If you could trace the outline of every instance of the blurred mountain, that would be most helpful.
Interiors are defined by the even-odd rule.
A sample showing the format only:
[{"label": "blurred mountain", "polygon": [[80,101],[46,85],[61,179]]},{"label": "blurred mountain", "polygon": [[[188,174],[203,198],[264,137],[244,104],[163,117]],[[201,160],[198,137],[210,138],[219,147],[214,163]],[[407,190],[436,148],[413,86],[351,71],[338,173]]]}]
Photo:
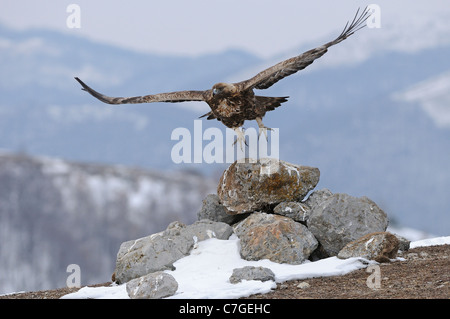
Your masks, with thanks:
[{"label": "blurred mountain", "polygon": [[0,293],[22,290],[46,289],[65,286],[66,279],[69,275],[66,271],[68,264],[79,264],[81,271],[81,279],[83,283],[96,283],[109,281],[107,274],[112,274],[115,267],[115,260],[120,244],[125,241],[158,232],[166,228],[168,224],[176,220],[189,224],[194,222],[201,207],[203,198],[209,193],[213,192],[217,184],[203,176],[185,171],[174,171],[170,173],[152,172],[143,169],[119,166],[75,163],[46,157],[32,157],[24,154],[0,153],[0,240],[1,244],[0,257]]}]

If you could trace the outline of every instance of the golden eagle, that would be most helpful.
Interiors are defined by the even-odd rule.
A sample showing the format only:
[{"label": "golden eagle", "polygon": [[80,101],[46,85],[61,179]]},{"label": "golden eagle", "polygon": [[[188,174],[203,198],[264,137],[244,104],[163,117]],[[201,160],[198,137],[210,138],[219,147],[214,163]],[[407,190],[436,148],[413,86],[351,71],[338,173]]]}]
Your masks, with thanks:
[{"label": "golden eagle", "polygon": [[267,129],[262,122],[265,113],[273,110],[287,100],[288,97],[268,97],[255,95],[252,89],[266,89],[285,77],[305,68],[326,53],[328,48],[343,41],[357,31],[365,26],[365,22],[369,16],[369,12],[366,7],[361,14],[357,11],[351,23],[347,22],[341,34],[334,40],[323,45],[305,52],[297,56],[283,61],[262,71],[250,79],[236,83],[218,83],[213,85],[212,89],[201,91],[191,90],[132,97],[108,97],[92,89],[77,77],[74,78],[82,85],[83,89],[101,101],[110,104],[120,104],[164,102],[205,101],[212,110],[202,116],[209,120],[216,119],[235,131],[238,137],[235,143],[239,141],[242,149],[242,141],[245,141],[244,132],[240,129],[246,120],[256,120],[259,127],[259,136],[263,131],[267,138]]}]

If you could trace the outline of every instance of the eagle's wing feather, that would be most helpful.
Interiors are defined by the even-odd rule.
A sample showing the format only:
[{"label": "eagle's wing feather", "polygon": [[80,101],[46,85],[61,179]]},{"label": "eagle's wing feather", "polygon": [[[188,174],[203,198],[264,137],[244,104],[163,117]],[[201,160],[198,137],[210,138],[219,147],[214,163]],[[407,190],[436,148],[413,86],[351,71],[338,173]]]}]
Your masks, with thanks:
[{"label": "eagle's wing feather", "polygon": [[74,78],[82,85],[83,89],[89,93],[96,98],[105,103],[112,104],[136,104],[141,103],[164,102],[173,102],[196,101],[205,101],[209,95],[210,90],[202,91],[181,91],[166,93],[162,93],[151,95],[140,96],[132,97],[112,97],[106,96],[94,90],[87,85],[82,81],[76,77]]},{"label": "eagle's wing feather", "polygon": [[336,39],[316,48],[310,50],[303,53],[298,56],[288,59],[262,71],[252,78],[235,84],[239,87],[240,90],[253,89],[266,89],[282,79],[305,68],[326,53],[328,48],[344,40],[357,31],[365,26],[365,22],[369,16],[369,12],[366,7],[358,17],[359,9],[356,13],[354,18],[351,23],[347,22],[347,23],[342,32]]}]

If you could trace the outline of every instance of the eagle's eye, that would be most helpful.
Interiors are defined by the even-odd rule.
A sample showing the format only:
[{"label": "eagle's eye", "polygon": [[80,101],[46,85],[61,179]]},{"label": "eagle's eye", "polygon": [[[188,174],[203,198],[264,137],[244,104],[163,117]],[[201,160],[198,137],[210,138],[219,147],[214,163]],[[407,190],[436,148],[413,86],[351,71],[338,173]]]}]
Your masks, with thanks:
[{"label": "eagle's eye", "polygon": [[215,95],[219,93],[220,93],[221,90],[217,88],[214,88],[213,91],[213,95]]}]

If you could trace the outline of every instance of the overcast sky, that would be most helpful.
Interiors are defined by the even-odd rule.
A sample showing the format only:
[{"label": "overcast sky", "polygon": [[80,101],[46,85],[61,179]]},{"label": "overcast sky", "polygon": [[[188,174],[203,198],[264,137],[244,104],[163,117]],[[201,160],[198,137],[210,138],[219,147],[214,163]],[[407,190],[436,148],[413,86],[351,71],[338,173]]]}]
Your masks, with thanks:
[{"label": "overcast sky", "polygon": [[[130,0],[126,1],[106,0],[0,0],[0,23],[18,29],[42,27],[83,36],[96,40],[146,52],[195,55],[220,51],[230,48],[244,49],[262,57],[269,57],[290,49],[302,43],[340,32],[346,21],[352,18],[358,8],[374,3],[379,5],[381,9],[382,27],[400,23],[405,28],[409,21],[426,20],[443,14],[450,15],[450,4],[448,0],[414,0],[402,1],[398,0],[366,1],[347,0],[343,1],[329,0],[312,1],[292,0],[228,0],[224,1],[202,0],[170,0],[158,1]],[[80,8],[80,28],[69,29],[66,22],[69,15],[66,11],[69,4],[77,4]]]}]

